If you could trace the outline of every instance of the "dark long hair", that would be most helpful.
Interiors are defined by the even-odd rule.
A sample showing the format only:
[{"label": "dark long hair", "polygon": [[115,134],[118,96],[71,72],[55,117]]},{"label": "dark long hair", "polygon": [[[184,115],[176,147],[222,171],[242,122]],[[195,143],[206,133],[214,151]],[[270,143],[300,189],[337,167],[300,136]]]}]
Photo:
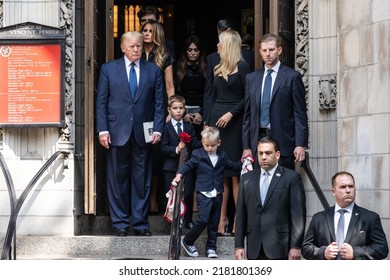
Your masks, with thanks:
[{"label": "dark long hair", "polygon": [[186,74],[188,59],[187,54],[187,50],[192,43],[199,49],[200,53],[200,55],[197,62],[199,69],[199,71],[204,78],[206,75],[207,66],[206,55],[203,45],[199,36],[195,35],[191,35],[186,38],[186,39],[183,44],[180,56],[178,61],[177,62],[177,85],[180,86],[180,84]]}]

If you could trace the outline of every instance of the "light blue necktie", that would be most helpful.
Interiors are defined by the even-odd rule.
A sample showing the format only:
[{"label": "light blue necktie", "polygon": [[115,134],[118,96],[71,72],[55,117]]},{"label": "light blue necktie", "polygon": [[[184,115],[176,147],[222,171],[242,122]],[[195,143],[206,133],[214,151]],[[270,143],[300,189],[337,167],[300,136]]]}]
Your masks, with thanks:
[{"label": "light blue necktie", "polygon": [[263,173],[264,179],[260,187],[260,196],[262,205],[263,205],[268,191],[269,183],[269,177],[270,173],[267,171],[266,171]]},{"label": "light blue necktie", "polygon": [[[348,211],[344,209],[340,209],[337,211],[341,214],[340,215],[338,222],[336,233],[336,241],[340,251],[340,248],[344,241],[344,226],[345,222],[344,217],[344,213]],[[337,260],[341,260],[340,252],[336,258]]]},{"label": "light blue necktie", "polygon": [[129,76],[129,83],[131,94],[133,99],[135,99],[135,97],[137,89],[137,77],[136,72],[134,67],[135,65],[134,61],[133,63],[132,61]]},{"label": "light blue necktie", "polygon": [[260,127],[265,128],[269,123],[269,114],[270,100],[272,84],[272,79],[271,75],[273,71],[272,69],[268,69],[264,84],[262,100],[261,105],[260,126]]},{"label": "light blue necktie", "polygon": [[348,211],[344,209],[340,209],[337,211],[341,214],[340,215],[338,222],[336,234],[336,242],[338,243],[339,249],[344,240],[344,213]]}]

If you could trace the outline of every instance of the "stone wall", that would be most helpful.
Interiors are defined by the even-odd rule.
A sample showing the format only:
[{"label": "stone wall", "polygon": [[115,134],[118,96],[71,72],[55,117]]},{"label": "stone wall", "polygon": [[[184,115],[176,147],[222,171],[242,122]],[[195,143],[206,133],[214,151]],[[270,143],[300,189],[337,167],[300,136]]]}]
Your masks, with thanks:
[{"label": "stone wall", "polygon": [[390,116],[390,2],[386,0],[346,0],[337,2],[337,27],[338,39],[337,43],[339,94],[337,111],[339,140],[338,145],[339,169],[347,170],[354,174],[357,186],[357,203],[362,206],[378,212],[382,218],[388,239],[390,235]]}]

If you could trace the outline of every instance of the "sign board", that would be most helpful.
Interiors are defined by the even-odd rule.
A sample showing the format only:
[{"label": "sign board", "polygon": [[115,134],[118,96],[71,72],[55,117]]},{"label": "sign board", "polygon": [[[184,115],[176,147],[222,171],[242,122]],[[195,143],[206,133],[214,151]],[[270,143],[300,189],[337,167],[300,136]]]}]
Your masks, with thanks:
[{"label": "sign board", "polygon": [[64,79],[65,75],[64,71],[65,47],[65,30],[37,24],[33,23],[25,23],[6,27],[0,29],[0,127],[22,126],[34,126],[39,127],[56,126],[60,127],[64,125]]}]

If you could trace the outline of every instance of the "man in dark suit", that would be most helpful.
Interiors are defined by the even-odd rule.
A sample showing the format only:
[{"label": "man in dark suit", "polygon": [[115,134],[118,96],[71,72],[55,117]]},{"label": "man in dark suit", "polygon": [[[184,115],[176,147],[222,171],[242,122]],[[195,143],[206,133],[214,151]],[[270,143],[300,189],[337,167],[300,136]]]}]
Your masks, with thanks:
[{"label": "man in dark suit", "polygon": [[355,181],[353,175],[347,172],[343,171],[335,174],[332,178],[332,192],[336,202],[335,206],[329,208],[314,215],[306,232],[302,249],[302,254],[305,259],[320,260],[346,259],[347,260],[368,260],[383,259],[387,257],[389,251],[386,237],[381,224],[381,220],[378,214],[358,206],[355,202],[356,192]]},{"label": "man in dark suit", "polygon": [[[143,40],[142,34],[138,32],[126,32],[121,39],[121,49],[124,54],[122,58],[103,64],[100,73],[97,91],[96,106],[96,121],[99,134],[99,140],[102,146],[108,149],[107,160],[107,173],[108,199],[112,224],[118,236],[126,236],[131,226],[136,235],[151,235],[148,220],[149,203],[152,167],[152,145],[159,142],[163,131],[164,121],[163,94],[163,82],[161,70],[154,64],[141,59]],[[153,121],[153,132],[149,143],[145,140],[143,123]]]},{"label": "man in dark suit", "polygon": [[[259,51],[265,65],[260,69],[248,74],[246,83],[245,110],[243,124],[242,138],[243,142],[243,158],[251,154],[256,155],[256,148],[258,140],[265,136],[271,136],[281,144],[281,157],[279,163],[280,165],[291,169],[295,169],[295,162],[302,162],[305,158],[305,150],[308,146],[308,125],[305,95],[305,91],[301,76],[297,71],[280,63],[279,57],[282,51],[281,42],[281,38],[272,34],[266,34],[260,40],[260,46]],[[268,88],[266,85],[267,77],[270,78]]]},{"label": "man in dark suit", "polygon": [[245,259],[245,237],[246,239],[246,259],[279,260],[296,260],[301,258],[301,248],[304,236],[306,217],[305,194],[301,177],[298,173],[293,170],[282,167],[278,163],[280,156],[280,150],[278,142],[271,138],[266,137],[260,140],[257,148],[258,154],[258,159],[261,169],[255,169],[242,175],[240,182],[236,211],[235,254],[235,259]]}]

